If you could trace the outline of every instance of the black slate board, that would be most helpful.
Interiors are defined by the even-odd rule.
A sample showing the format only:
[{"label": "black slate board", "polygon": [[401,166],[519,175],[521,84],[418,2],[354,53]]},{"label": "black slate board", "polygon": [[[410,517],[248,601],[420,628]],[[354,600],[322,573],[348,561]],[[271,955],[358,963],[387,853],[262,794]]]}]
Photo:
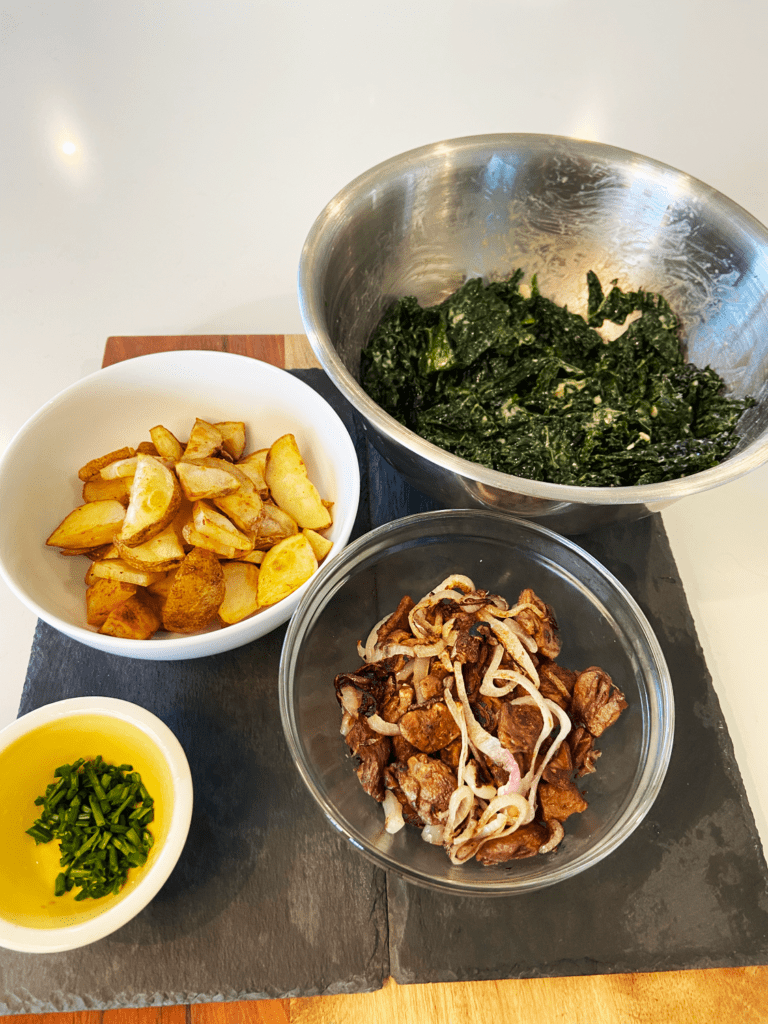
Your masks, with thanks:
[{"label": "black slate board", "polygon": [[[502,899],[450,897],[411,885],[374,867],[341,840],[317,811],[290,762],[279,722],[275,679],[284,629],[237,651],[197,661],[156,663],[109,657],[70,640],[39,622],[19,713],[65,697],[99,693],[143,703],[173,729],[187,752],[196,788],[191,834],[177,868],[155,900],[123,930],[81,951],[39,957],[0,950],[0,1013],[40,1012],[373,990],[390,974],[400,983],[645,971],[768,963],[768,872],[728,735],[659,515],[638,522],[579,537],[578,541],[617,575],[644,609],[663,647],[675,686],[677,729],[671,765],[662,790],[646,821],[614,855],[573,881],[537,893]],[[335,404],[355,440],[364,482],[355,534],[400,516],[436,507],[432,500],[410,488],[367,442],[358,420],[321,371],[294,371]]]}]

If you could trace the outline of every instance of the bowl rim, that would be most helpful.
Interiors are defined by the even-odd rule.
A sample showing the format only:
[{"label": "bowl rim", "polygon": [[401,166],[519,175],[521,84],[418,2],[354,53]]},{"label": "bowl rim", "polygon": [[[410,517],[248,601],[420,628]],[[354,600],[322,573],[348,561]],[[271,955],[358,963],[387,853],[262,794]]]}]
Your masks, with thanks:
[{"label": "bowl rim", "polygon": [[[324,561],[330,561],[337,557],[350,535],[356,518],[360,492],[360,472],[353,441],[339,414],[323,396],[298,376],[271,363],[236,353],[202,349],[182,350],[175,349],[133,357],[101,368],[73,382],[48,400],[31,415],[17,431],[0,457],[0,480],[30,430],[79,392],[86,392],[95,383],[130,375],[142,366],[174,366],[183,361],[186,366],[196,363],[202,369],[207,364],[240,359],[243,372],[247,368],[274,380],[284,389],[287,376],[298,394],[324,411],[337,434],[340,444],[344,448],[345,480],[351,491],[351,499],[340,520],[340,536]],[[270,633],[288,620],[297,606],[306,583],[280,602],[255,615],[216,630],[209,630],[193,634],[171,635],[148,641],[106,636],[64,619],[49,611],[32,598],[10,573],[0,554],[0,576],[19,600],[41,619],[73,639],[116,655],[153,660],[169,660],[208,656],[241,646]],[[270,623],[265,630],[255,625],[266,619]],[[93,642],[96,636],[104,638],[98,645]]]},{"label": "bowl rim", "polygon": [[54,928],[37,928],[19,925],[0,916],[0,947],[16,951],[32,953],[61,952],[81,947],[105,937],[120,928],[139,913],[157,894],[172,872],[186,842],[190,826],[193,806],[193,787],[190,767],[183,747],[171,729],[160,719],[144,707],[122,699],[102,696],[85,696],[65,699],[44,705],[19,717],[0,731],[0,753],[21,737],[51,722],[79,715],[94,715],[130,723],[147,735],[163,758],[172,781],[174,804],[166,840],[158,855],[136,887],[119,902],[109,907],[100,915],[75,924]]},{"label": "bowl rim", "polygon": [[391,157],[365,170],[337,192],[315,219],[302,247],[297,276],[300,313],[311,348],[333,382],[385,439],[421,457],[449,473],[487,488],[567,505],[571,503],[612,506],[666,503],[737,480],[768,460],[768,433],[714,467],[663,483],[606,487],[585,487],[532,480],[488,468],[448,452],[405,427],[370,398],[339,357],[325,324],[325,303],[319,287],[335,240],[344,225],[350,211],[366,203],[382,186],[392,172],[412,172],[428,161],[463,152],[532,143],[613,158],[622,163],[643,164],[657,173],[672,174],[695,185],[734,219],[744,221],[768,252],[768,229],[740,205],[699,179],[661,161],[612,145],[565,136],[541,133],[494,133],[448,139],[413,148]]},{"label": "bowl rim", "polygon": [[[350,543],[335,564],[316,574],[288,626],[279,664],[278,685],[280,711],[284,732],[293,761],[302,779],[329,823],[371,862],[421,886],[462,896],[510,896],[526,894],[571,878],[593,867],[612,853],[637,829],[652,807],[664,782],[672,754],[675,729],[675,707],[672,681],[663,651],[654,631],[639,605],[622,583],[597,559],[570,539],[537,523],[494,510],[480,509],[452,509],[422,512],[385,523]],[[397,535],[423,524],[423,537],[429,536],[430,524],[451,519],[467,518],[497,521],[507,529],[517,528],[563,546],[606,580],[637,622],[653,661],[658,679],[655,702],[658,708],[658,735],[653,764],[647,762],[643,774],[647,784],[642,796],[626,814],[621,829],[615,824],[596,851],[592,848],[561,869],[556,866],[547,879],[535,878],[512,886],[499,881],[475,882],[436,879],[373,848],[364,836],[347,827],[336,815],[334,806],[316,784],[301,755],[302,743],[291,714],[292,693],[290,670],[297,651],[304,619],[316,612],[316,599],[323,597],[323,608],[348,578],[348,568],[365,549],[389,537],[388,549],[397,542]]]}]

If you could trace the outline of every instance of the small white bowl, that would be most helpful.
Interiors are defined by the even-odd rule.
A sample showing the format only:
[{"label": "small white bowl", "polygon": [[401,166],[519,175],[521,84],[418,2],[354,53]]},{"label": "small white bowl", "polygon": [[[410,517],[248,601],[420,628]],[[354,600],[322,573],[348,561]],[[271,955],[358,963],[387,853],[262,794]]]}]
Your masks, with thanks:
[{"label": "small white bowl", "polygon": [[102,634],[86,624],[84,578],[88,563],[84,557],[64,556],[44,543],[56,525],[83,500],[77,470],[93,457],[149,439],[149,428],[161,423],[184,440],[197,417],[210,421],[241,420],[246,423],[248,451],[268,446],[282,434],[294,433],[311,478],[323,498],[333,502],[334,522],[327,535],[334,545],[323,564],[337,556],[349,538],[357,511],[360,484],[357,458],[349,433],[332,407],[312,388],[288,372],[249,357],[210,351],[173,351],[134,358],[105,368],[70,386],[36,412],[14,437],[0,462],[0,573],[14,593],[41,619],[76,640],[112,654],[154,660],[177,660],[212,655],[249,643],[288,621],[306,587],[306,583],[282,601],[236,624],[191,635],[160,633],[148,641],[118,638]]},{"label": "small white bowl", "polygon": [[[190,825],[193,801],[192,779],[185,753],[171,730],[151,712],[129,702],[107,697],[79,697],[53,703],[26,714],[0,731],[0,783],[5,794],[0,815],[3,838],[0,848],[0,947],[32,953],[57,952],[81,947],[102,938],[124,925],[148,904],[169,877],[183,849]],[[155,819],[149,827],[155,841],[145,866],[132,870],[120,894],[75,902],[74,892],[58,898],[53,895],[54,880],[60,870],[58,841],[38,845],[26,832],[40,813],[34,802],[54,779],[54,769],[61,764],[100,754],[108,764],[131,763],[155,801]]]}]

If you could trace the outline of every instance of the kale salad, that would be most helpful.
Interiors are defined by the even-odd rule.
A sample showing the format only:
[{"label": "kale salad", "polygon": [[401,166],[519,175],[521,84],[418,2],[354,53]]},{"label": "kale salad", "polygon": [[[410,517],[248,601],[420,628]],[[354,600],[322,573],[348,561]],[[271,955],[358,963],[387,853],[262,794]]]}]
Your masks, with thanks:
[{"label": "kale salad", "polygon": [[[685,361],[680,344],[678,319],[663,296],[643,291],[621,291],[614,282],[606,295],[595,273],[587,274],[587,317],[583,317],[541,295],[534,275],[529,288],[520,289],[524,271],[518,269],[508,281],[487,283],[472,278],[441,303],[425,309],[411,296],[390,306],[361,354],[361,385],[386,412],[425,439],[467,460],[523,478],[580,486],[621,486],[654,483],[686,476],[719,464],[737,444],[736,423],[753,400],[726,397],[723,379],[710,367],[701,369]],[[599,331],[605,321],[627,327],[616,338],[607,341]]]}]

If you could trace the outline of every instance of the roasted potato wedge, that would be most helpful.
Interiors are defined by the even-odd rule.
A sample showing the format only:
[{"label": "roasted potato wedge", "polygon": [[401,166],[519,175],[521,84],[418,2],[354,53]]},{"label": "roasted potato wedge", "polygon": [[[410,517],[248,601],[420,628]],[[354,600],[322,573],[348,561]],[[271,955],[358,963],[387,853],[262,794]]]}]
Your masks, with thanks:
[{"label": "roasted potato wedge", "polygon": [[197,532],[214,540],[218,543],[232,547],[239,551],[245,552],[252,549],[254,545],[252,539],[240,530],[223,514],[206,501],[196,501],[193,506],[193,525]]},{"label": "roasted potato wedge", "polygon": [[181,443],[169,429],[161,425],[157,425],[149,430],[149,433],[153,443],[159,455],[177,462],[183,457],[184,447]]},{"label": "roasted potato wedge", "polygon": [[281,541],[267,551],[259,569],[258,590],[259,606],[271,605],[283,599],[300,587],[318,568],[317,560],[309,542],[303,534],[299,533]]},{"label": "roasted potato wedge", "polygon": [[246,553],[239,553],[233,556],[235,560],[253,564],[260,565],[263,560],[265,553],[263,550],[254,550]]},{"label": "roasted potato wedge", "polygon": [[301,531],[305,535],[311,546],[319,564],[327,555],[333,546],[332,541],[313,530],[305,528]]},{"label": "roasted potato wedge", "polygon": [[90,549],[110,542],[122,528],[128,510],[117,499],[103,499],[85,503],[68,514],[46,541],[46,545],[69,549],[73,548]]},{"label": "roasted potato wedge", "polygon": [[129,481],[124,478],[118,478],[110,480],[104,479],[100,476],[96,476],[83,483],[82,496],[85,502],[114,498],[126,507],[129,503],[130,493]]},{"label": "roasted potato wedge", "polygon": [[132,457],[136,454],[135,449],[127,446],[91,460],[78,470],[78,475],[81,481],[86,481],[100,475],[102,469],[113,462]]},{"label": "roasted potato wedge", "polygon": [[258,599],[258,587],[259,567],[244,561],[227,561],[222,564],[225,586],[225,596],[218,610],[218,616],[224,624],[232,624],[240,621],[256,612],[259,606]]},{"label": "roasted potato wedge", "polygon": [[182,533],[184,541],[191,547],[199,547],[210,551],[222,558],[229,559],[235,559],[247,553],[240,550],[213,537],[198,532],[192,522],[184,525]]},{"label": "roasted potato wedge", "polygon": [[140,587],[147,587],[161,578],[165,573],[135,569],[120,558],[106,558],[99,561],[93,562],[86,573],[85,579],[86,585],[92,585],[97,578],[106,578],[134,584]]},{"label": "roasted potato wedge", "polygon": [[[256,491],[263,500],[269,499],[269,490],[263,475],[263,468],[265,464],[265,459],[260,458],[260,453],[254,453],[254,455],[245,458],[236,463],[237,468],[250,479]],[[259,454],[259,458],[255,457]]]},{"label": "roasted potato wedge", "polygon": [[191,460],[209,457],[218,453],[223,448],[223,439],[219,430],[212,424],[197,417],[193,426],[186,446],[182,456],[182,460]]},{"label": "roasted potato wedge", "polygon": [[237,491],[240,487],[240,480],[226,468],[231,464],[213,458],[197,460],[182,460],[176,464],[176,473],[185,496],[190,501],[222,497]]},{"label": "roasted potato wedge", "polygon": [[162,621],[165,629],[175,632],[188,633],[196,632],[206,627],[215,619],[217,611],[225,596],[224,574],[219,560],[215,554],[202,548],[193,548],[186,556],[174,577],[162,607]]},{"label": "roasted potato wedge", "polygon": [[149,640],[161,626],[161,620],[156,604],[151,595],[144,591],[139,590],[125,601],[115,606],[99,629],[100,633],[117,637],[140,640]]},{"label": "roasted potato wedge", "polygon": [[118,605],[124,602],[137,591],[137,585],[112,579],[98,578],[86,589],[86,608],[88,624],[100,627],[105,621],[112,610]]},{"label": "roasted potato wedge", "polygon": [[294,435],[289,433],[276,440],[270,448],[266,463],[264,477],[275,503],[285,511],[289,513],[299,526],[319,530],[325,529],[331,525],[331,516],[329,511],[324,505],[316,488],[308,476],[306,465],[301,455]]},{"label": "roasted potato wedge", "polygon": [[124,544],[133,547],[143,543],[160,533],[174,518],[181,505],[182,493],[176,474],[152,456],[141,454],[137,456],[137,467],[131,488],[130,499],[120,533],[120,539]]},{"label": "roasted potato wedge", "polygon": [[153,572],[163,572],[178,566],[185,556],[186,552],[173,522],[157,535],[149,540],[132,547],[124,543],[118,535],[115,544],[118,556],[133,568]]},{"label": "roasted potato wedge", "polygon": [[225,421],[214,424],[221,436],[223,449],[233,460],[237,461],[241,457],[245,447],[246,435],[246,430],[245,423],[241,421]]},{"label": "roasted potato wedge", "polygon": [[287,537],[295,535],[299,532],[298,524],[289,514],[270,502],[263,504],[263,513],[256,530],[251,534],[254,548],[266,551],[274,545]]}]

